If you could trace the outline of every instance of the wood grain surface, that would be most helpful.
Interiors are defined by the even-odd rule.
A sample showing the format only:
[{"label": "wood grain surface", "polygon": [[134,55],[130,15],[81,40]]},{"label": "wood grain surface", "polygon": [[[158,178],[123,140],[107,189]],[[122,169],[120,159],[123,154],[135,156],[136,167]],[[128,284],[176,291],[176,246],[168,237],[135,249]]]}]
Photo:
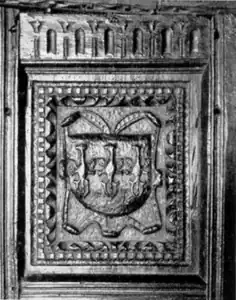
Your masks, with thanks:
[{"label": "wood grain surface", "polygon": [[11,1],[1,1],[1,52],[1,113],[1,136],[0,159],[5,162],[1,164],[1,234],[1,297],[5,299],[54,299],[137,299],[190,300],[231,299],[233,276],[234,205],[235,177],[234,141],[235,131],[234,119],[235,17],[227,13],[235,11],[235,2],[213,1],[130,1],[121,2],[113,1]]}]

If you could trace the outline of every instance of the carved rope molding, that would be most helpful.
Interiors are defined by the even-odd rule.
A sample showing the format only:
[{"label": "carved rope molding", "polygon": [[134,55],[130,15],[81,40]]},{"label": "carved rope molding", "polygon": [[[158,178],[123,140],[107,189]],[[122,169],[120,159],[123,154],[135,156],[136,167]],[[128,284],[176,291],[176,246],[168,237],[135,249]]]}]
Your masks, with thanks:
[{"label": "carved rope molding", "polygon": [[[184,133],[188,135],[187,125],[183,122],[188,122],[184,113],[187,109],[183,87],[173,86],[164,87],[160,85],[152,86],[148,83],[141,85],[139,89],[132,87],[131,83],[120,86],[114,83],[110,86],[104,83],[100,83],[93,87],[87,83],[80,84],[52,85],[48,83],[36,83],[34,96],[36,105],[34,116],[35,129],[34,138],[34,201],[33,209],[32,264],[37,265],[52,264],[61,265],[73,263],[73,265],[95,265],[111,263],[152,265],[157,263],[166,264],[186,264],[189,245],[185,243],[186,228],[184,226],[184,201],[188,201],[187,196],[188,185],[184,173],[184,162],[187,158],[188,140],[184,141]],[[65,241],[58,239],[57,232],[64,229],[58,229],[57,211],[58,207],[57,201],[58,195],[57,183],[58,179],[58,162],[57,143],[58,122],[57,109],[84,107],[88,110],[94,106],[103,108],[110,107],[153,107],[157,108],[164,107],[170,117],[164,123],[166,128],[162,128],[165,132],[165,165],[159,165],[160,171],[159,188],[163,189],[166,195],[163,227],[171,240],[163,242],[122,240],[115,241],[109,240],[105,241],[101,240],[90,241],[84,240]],[[44,122],[45,116],[48,121]]]},{"label": "carved rope molding", "polygon": [[64,15],[45,15],[21,14],[21,47],[20,55],[22,60],[35,62],[45,60],[46,62],[53,61],[97,60],[101,59],[112,60],[131,60],[157,59],[161,60],[176,59],[187,59],[206,58],[209,54],[209,20],[205,17],[161,15],[155,16],[144,16],[140,19],[137,15],[133,15],[125,16],[121,14],[117,14],[106,17],[93,15],[70,15],[69,17]]}]

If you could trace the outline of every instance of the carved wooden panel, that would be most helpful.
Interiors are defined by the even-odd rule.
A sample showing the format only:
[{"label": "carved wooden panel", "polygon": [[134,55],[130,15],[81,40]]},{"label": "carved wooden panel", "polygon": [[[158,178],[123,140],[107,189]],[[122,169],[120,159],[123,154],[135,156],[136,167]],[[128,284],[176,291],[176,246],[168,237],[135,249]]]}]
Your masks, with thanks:
[{"label": "carved wooden panel", "polygon": [[47,15],[21,14],[21,29],[22,41],[21,46],[21,58],[24,60],[40,61],[41,60],[64,60],[111,59],[115,60],[138,59],[163,59],[168,58],[175,59],[188,58],[192,59],[201,58],[205,58],[209,55],[210,47],[209,39],[210,35],[209,28],[209,21],[207,18],[190,16],[185,14],[175,16],[171,15],[149,14],[142,16],[142,18],[138,15],[124,15],[118,14],[111,14],[105,17],[101,15]]},{"label": "carved wooden panel", "polygon": [[[2,132],[0,152],[1,205],[0,219],[1,227],[1,253],[0,294],[3,299],[60,299],[159,300],[222,299],[223,263],[224,192],[231,200],[234,175],[232,143],[234,136],[232,78],[224,73],[224,62],[232,74],[234,66],[231,55],[234,51],[234,18],[222,16],[227,12],[235,13],[235,4],[221,2],[212,4],[208,1],[152,1],[126,0],[122,1],[50,0],[2,0],[0,6],[9,7],[0,9],[1,54],[1,106],[0,115]],[[228,212],[225,229],[232,227]]]},{"label": "carved wooden panel", "polygon": [[[167,272],[199,271],[198,257],[200,248],[193,249],[194,240],[199,238],[199,232],[191,237],[191,224],[189,207],[201,195],[196,191],[200,176],[198,172],[199,146],[198,139],[199,127],[192,128],[197,119],[199,107],[194,92],[199,86],[200,75],[166,75],[166,81],[161,75],[149,74],[143,75],[136,73],[132,75],[118,73],[111,75],[104,73],[102,77],[91,73],[87,74],[67,75],[70,81],[64,81],[62,75],[32,74],[30,70],[31,86],[29,96],[32,106],[28,112],[33,125],[32,130],[32,139],[28,141],[28,146],[32,151],[32,163],[28,167],[29,176],[32,176],[32,189],[27,190],[32,199],[27,200],[27,220],[31,219],[31,233],[27,240],[28,272],[57,272],[67,273],[69,265],[72,273],[115,273],[153,274]],[[190,111],[189,106],[196,106],[196,111]],[[191,166],[188,158],[192,156]],[[190,172],[191,167],[195,170]]]}]

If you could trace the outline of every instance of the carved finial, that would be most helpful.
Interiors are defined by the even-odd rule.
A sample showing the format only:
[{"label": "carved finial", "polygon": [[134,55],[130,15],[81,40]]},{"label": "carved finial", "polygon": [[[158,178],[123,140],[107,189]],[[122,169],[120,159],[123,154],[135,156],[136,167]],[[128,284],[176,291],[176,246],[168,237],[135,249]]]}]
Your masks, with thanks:
[{"label": "carved finial", "polygon": [[154,33],[157,29],[160,22],[158,21],[146,21],[142,22],[144,26],[146,29],[147,30],[151,33]]},{"label": "carved finial", "polygon": [[126,20],[119,23],[119,24],[121,31],[123,34],[128,30],[129,26],[129,25],[133,23],[134,22],[130,20]]},{"label": "carved finial", "polygon": [[34,31],[34,33],[39,33],[42,27],[42,25],[45,23],[42,21],[36,20],[34,21],[29,21],[29,22],[31,25]]},{"label": "carved finial", "polygon": [[87,21],[91,29],[92,33],[95,33],[96,32],[97,22],[94,20],[95,21],[89,20]]},{"label": "carved finial", "polygon": [[183,33],[185,32],[187,24],[184,20],[183,20],[179,22],[178,25],[180,32]]},{"label": "carved finial", "polygon": [[96,33],[98,28],[101,23],[103,23],[103,21],[91,20],[89,20],[87,21],[90,27],[93,34],[94,34]]},{"label": "carved finial", "polygon": [[64,33],[67,33],[70,29],[71,31],[71,29],[74,23],[75,25],[75,22],[67,22],[59,20],[58,22],[61,26]]}]

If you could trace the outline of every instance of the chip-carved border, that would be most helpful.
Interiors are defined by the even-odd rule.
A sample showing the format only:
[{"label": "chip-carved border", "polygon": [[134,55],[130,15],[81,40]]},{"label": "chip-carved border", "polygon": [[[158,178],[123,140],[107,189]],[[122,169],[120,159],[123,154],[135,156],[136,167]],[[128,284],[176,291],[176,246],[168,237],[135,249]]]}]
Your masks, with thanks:
[{"label": "chip-carved border", "polygon": [[[56,163],[56,106],[79,105],[71,100],[73,100],[72,96],[79,96],[76,92],[76,83],[72,84],[57,84],[57,87],[52,87],[52,83],[34,83],[34,97],[38,100],[34,112],[35,130],[34,134],[38,134],[38,138],[34,140],[34,171],[38,173],[38,182],[34,181],[33,229],[32,244],[32,264],[37,265],[71,264],[74,265],[78,264],[93,265],[107,264],[109,259],[112,264],[134,264],[135,259],[138,265],[161,264],[186,264],[186,227],[184,227],[184,202],[187,201],[188,189],[187,183],[184,172],[184,165],[188,158],[188,122],[187,113],[188,101],[184,101],[187,92],[181,83],[177,86],[172,84],[167,85],[162,83],[156,84],[156,89],[160,91],[158,105],[170,104],[170,99],[166,96],[166,92],[171,91],[170,97],[174,96],[176,103],[169,108],[177,112],[169,121],[178,127],[175,129],[180,133],[176,135],[176,146],[174,156],[180,157],[176,172],[177,176],[176,181],[182,187],[185,180],[185,193],[181,188],[177,190],[175,199],[170,199],[167,195],[166,213],[166,217],[173,228],[167,231],[172,233],[175,238],[174,242],[153,244],[149,242],[139,243],[136,245],[128,245],[127,241],[118,243],[110,243],[110,253],[103,250],[109,249],[108,245],[89,244],[83,249],[79,244],[73,245],[75,249],[69,251],[63,248],[59,249],[57,243],[52,247],[55,235],[56,217],[55,209],[56,207]],[[50,132],[45,132],[45,122],[50,122]],[[86,99],[78,104],[87,107]],[[150,89],[150,83],[148,82],[142,85]],[[102,106],[100,101],[96,100],[95,105]],[[143,254],[136,252],[141,246]],[[118,83],[111,83],[113,88]],[[38,167],[37,156],[40,159]],[[173,176],[173,171],[167,169]],[[65,97],[70,93],[71,97]],[[173,188],[170,183],[169,189]],[[99,83],[100,86],[106,83]],[[132,83],[125,83],[130,86]],[[152,81],[151,86],[155,84]],[[93,102],[90,106],[94,106]],[[40,138],[44,137],[44,141]],[[45,215],[47,219],[45,223]],[[39,120],[38,125],[36,120]]]}]

